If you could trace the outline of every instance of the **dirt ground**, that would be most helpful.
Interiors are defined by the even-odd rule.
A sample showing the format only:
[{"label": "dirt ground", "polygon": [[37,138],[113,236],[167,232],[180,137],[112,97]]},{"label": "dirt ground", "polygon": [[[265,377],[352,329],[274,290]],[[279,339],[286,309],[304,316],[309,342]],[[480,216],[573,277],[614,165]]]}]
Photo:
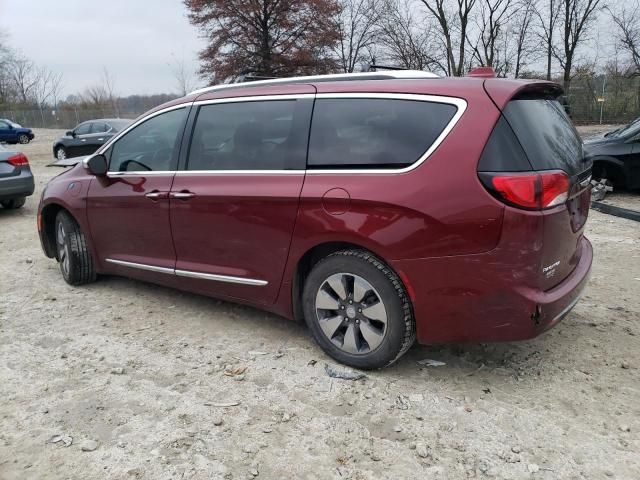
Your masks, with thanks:
[{"label": "dirt ground", "polygon": [[[535,340],[521,343],[456,345],[436,347],[415,346],[397,365],[355,381],[332,379],[325,372],[325,363],[334,364],[314,343],[304,326],[249,308],[121,278],[108,277],[86,287],[72,288],[64,283],[55,262],[42,255],[36,232],[36,206],[43,184],[60,170],[44,167],[51,159],[50,147],[58,132],[41,130],[32,144],[24,147],[37,179],[37,192],[20,211],[0,211],[0,479],[292,479],[462,479],[466,478],[543,479],[640,479],[640,224],[592,211],[586,231],[596,250],[592,274],[585,296],[558,327]],[[637,193],[609,197],[623,205],[636,202]],[[447,363],[442,367],[424,367],[416,362],[427,358]]]}]

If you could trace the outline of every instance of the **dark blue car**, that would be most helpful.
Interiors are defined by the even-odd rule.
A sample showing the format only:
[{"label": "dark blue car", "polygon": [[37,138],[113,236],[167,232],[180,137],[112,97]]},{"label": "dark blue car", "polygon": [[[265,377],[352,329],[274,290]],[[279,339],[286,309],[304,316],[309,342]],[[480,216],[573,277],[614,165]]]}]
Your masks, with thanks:
[{"label": "dark blue car", "polygon": [[12,144],[20,143],[21,144],[27,144],[35,137],[31,129],[21,127],[20,125],[6,119],[0,119],[0,143],[2,142]]}]

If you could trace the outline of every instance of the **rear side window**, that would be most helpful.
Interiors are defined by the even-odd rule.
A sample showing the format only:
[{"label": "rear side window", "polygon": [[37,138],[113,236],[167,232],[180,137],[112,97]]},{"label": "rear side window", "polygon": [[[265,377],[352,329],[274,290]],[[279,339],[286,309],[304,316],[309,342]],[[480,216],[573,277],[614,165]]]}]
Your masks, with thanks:
[{"label": "rear side window", "polygon": [[108,129],[107,125],[103,122],[94,122],[91,129],[91,133],[103,133],[107,131]]},{"label": "rear side window", "polygon": [[570,175],[575,175],[588,168],[583,159],[582,142],[561,104],[557,100],[543,99],[524,99],[510,101],[502,112],[508,122],[525,152],[533,169],[538,171],[543,170],[561,169]]},{"label": "rear side window", "polygon": [[531,171],[532,168],[522,147],[509,124],[503,115],[500,118],[495,127],[485,147],[478,165],[478,171],[485,172],[510,172]]},{"label": "rear side window", "polygon": [[413,164],[427,151],[440,135],[455,115],[457,109],[454,105],[432,102],[394,99],[350,99],[319,99],[315,101],[310,137],[308,163],[309,169],[386,168],[401,168]]},{"label": "rear side window", "polygon": [[303,102],[295,100],[270,100],[211,104],[200,107],[193,132],[189,153],[187,169],[212,171],[221,170],[276,170],[303,169],[308,129],[308,112],[305,118]]},{"label": "rear side window", "polygon": [[91,123],[86,123],[79,126],[75,129],[75,134],[78,135],[82,135],[89,134],[91,129]]}]

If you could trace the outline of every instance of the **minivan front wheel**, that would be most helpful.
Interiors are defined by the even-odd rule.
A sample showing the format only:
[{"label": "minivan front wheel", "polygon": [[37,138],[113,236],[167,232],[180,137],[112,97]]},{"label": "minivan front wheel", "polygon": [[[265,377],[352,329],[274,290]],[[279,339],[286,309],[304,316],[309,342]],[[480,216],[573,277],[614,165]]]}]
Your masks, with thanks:
[{"label": "minivan front wheel", "polygon": [[339,362],[358,368],[367,369],[381,368],[390,365],[406,352],[415,340],[415,323],[409,299],[399,278],[387,265],[370,253],[359,250],[344,250],[328,256],[315,265],[305,282],[303,297],[303,305],[306,321],[316,340],[324,351]]},{"label": "minivan front wheel", "polygon": [[24,134],[20,134],[18,137],[18,142],[21,144],[28,144],[30,141],[30,139],[28,135]]},{"label": "minivan front wheel", "polygon": [[63,210],[56,215],[55,230],[56,256],[59,264],[61,272],[65,281],[71,285],[79,285],[91,282],[96,279],[96,275],[93,265],[91,255],[88,249],[86,239],[78,224],[72,216],[67,212]]}]

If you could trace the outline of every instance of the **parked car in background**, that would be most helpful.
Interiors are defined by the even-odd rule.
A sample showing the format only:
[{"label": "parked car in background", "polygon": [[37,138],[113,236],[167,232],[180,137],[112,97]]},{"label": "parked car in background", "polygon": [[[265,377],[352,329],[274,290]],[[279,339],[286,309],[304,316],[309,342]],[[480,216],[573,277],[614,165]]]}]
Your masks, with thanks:
[{"label": "parked car in background", "polygon": [[31,129],[22,127],[18,124],[7,119],[0,119],[0,142],[11,144],[28,144],[35,136]]},{"label": "parked car in background", "polygon": [[251,305],[306,322],[319,345],[334,359],[357,368],[380,368],[395,362],[417,340],[422,343],[505,341],[533,338],[557,324],[576,304],[586,284],[592,261],[592,246],[583,234],[589,209],[591,164],[583,158],[582,142],[558,99],[563,90],[552,82],[478,78],[441,78],[425,72],[397,71],[295,78],[216,86],[201,90],[152,110],[89,157],[47,183],[38,211],[39,233],[45,254],[58,260],[63,278],[72,286],[92,282],[98,274],[121,275]]},{"label": "parked car in background", "polygon": [[608,132],[601,137],[587,139],[584,144],[585,155],[593,164],[593,178],[601,182],[609,180],[615,189],[640,189],[640,119],[636,119],[624,127]]},{"label": "parked car in background", "polygon": [[90,155],[103,145],[115,135],[130,124],[132,120],[122,119],[99,119],[87,121],[79,124],[72,130],[66,132],[66,135],[56,140],[53,146],[53,154],[59,161],[67,158]]},{"label": "parked car in background", "polygon": [[7,209],[16,209],[22,207],[25,203],[26,197],[32,195],[34,191],[34,179],[30,169],[27,157],[22,153],[10,150],[0,145],[0,205]]}]

